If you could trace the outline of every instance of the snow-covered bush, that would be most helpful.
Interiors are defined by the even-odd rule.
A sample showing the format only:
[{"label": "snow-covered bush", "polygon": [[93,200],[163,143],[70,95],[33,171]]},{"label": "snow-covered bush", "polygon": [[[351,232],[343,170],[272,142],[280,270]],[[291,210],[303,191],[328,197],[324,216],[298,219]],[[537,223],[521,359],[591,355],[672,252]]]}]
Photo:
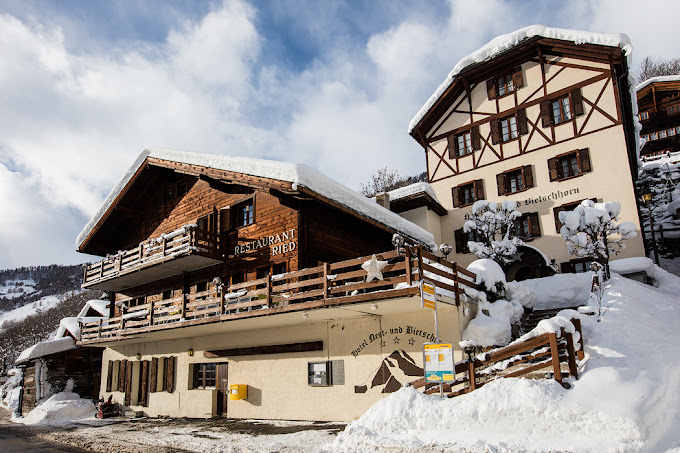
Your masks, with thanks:
[{"label": "snow-covered bush", "polygon": [[522,216],[516,209],[519,203],[505,200],[501,203],[489,202],[485,200],[479,200],[473,204],[471,217],[463,226],[464,232],[473,234],[477,241],[468,241],[468,249],[480,259],[487,258],[495,261],[502,266],[507,266],[514,261],[517,253],[517,247],[524,244],[522,240],[513,234],[514,221]]},{"label": "snow-covered bush", "polygon": [[486,300],[490,302],[506,298],[507,284],[504,271],[498,263],[490,259],[479,259],[470,264],[466,269],[476,274],[476,279],[475,283],[485,288]]},{"label": "snow-covered bush", "polygon": [[595,203],[591,200],[585,200],[572,211],[561,211],[558,218],[563,225],[559,232],[565,240],[570,254],[580,257],[590,257],[606,266],[609,260],[610,253],[617,254],[626,247],[623,241],[636,236],[635,225],[631,222],[623,222],[618,225],[614,223],[618,218],[621,207],[620,202]]},{"label": "snow-covered bush", "polygon": [[470,322],[462,335],[462,340],[465,341],[467,346],[485,347],[498,346],[504,346],[508,344],[512,341],[512,325],[518,323],[524,312],[523,308],[518,302],[512,301],[501,300],[491,303],[484,301],[479,301],[479,308],[476,316]]}]

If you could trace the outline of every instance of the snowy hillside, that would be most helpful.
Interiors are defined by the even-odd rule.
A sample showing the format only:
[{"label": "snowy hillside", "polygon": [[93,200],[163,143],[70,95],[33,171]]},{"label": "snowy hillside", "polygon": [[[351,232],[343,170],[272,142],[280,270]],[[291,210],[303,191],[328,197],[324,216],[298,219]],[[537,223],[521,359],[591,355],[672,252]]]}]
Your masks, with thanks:
[{"label": "snowy hillside", "polygon": [[[464,396],[443,400],[433,395],[425,395],[412,388],[404,388],[378,403],[341,433],[329,451],[364,452],[387,451],[464,451],[473,452],[506,451],[539,452],[552,451],[589,452],[597,451],[656,452],[680,449],[680,336],[676,333],[680,320],[680,279],[655,267],[652,272],[660,287],[655,288],[615,275],[607,285],[604,306],[612,306],[599,324],[594,317],[587,317],[583,322],[586,358],[582,361],[579,380],[570,379],[571,389],[565,389],[553,380],[500,379]],[[570,274],[529,281],[537,294],[540,306],[553,306],[560,301],[570,304],[576,299],[585,304],[588,290],[581,290],[589,281],[586,274]],[[569,285],[573,290],[564,294]]]}]

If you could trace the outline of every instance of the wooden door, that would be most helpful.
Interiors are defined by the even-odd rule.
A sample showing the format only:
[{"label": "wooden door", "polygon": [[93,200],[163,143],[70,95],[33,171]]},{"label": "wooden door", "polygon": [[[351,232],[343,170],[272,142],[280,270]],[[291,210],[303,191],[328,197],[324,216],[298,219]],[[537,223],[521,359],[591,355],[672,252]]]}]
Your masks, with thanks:
[{"label": "wooden door", "polygon": [[227,405],[229,398],[228,371],[228,363],[218,363],[217,370],[217,415],[227,416]]}]

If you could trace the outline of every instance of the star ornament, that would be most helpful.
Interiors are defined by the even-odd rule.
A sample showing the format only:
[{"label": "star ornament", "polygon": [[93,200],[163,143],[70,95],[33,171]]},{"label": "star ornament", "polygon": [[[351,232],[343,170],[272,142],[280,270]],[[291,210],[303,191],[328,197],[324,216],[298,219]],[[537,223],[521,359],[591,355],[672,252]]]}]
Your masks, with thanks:
[{"label": "star ornament", "polygon": [[378,260],[374,253],[370,260],[363,263],[361,267],[367,272],[366,282],[370,282],[374,279],[379,280],[384,280],[382,273],[383,269],[387,266],[388,262]]}]

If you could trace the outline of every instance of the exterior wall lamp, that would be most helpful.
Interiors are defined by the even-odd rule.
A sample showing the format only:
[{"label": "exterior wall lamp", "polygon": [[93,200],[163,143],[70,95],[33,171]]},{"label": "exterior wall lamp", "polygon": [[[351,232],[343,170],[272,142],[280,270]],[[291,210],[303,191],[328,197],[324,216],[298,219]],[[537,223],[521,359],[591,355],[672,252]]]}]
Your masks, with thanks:
[{"label": "exterior wall lamp", "polygon": [[194,355],[194,351],[191,347],[189,350],[188,348],[188,354],[191,358]]},{"label": "exterior wall lamp", "polygon": [[445,259],[449,260],[448,259],[448,255],[451,253],[452,249],[452,246],[447,243],[442,243],[439,247],[439,251],[444,255]]},{"label": "exterior wall lamp", "polygon": [[404,237],[398,233],[394,233],[396,234],[393,234],[392,239],[391,241],[397,252],[400,253],[402,252],[402,248],[405,242]]},{"label": "exterior wall lamp", "polygon": [[139,353],[136,354],[136,359],[139,360],[141,359],[141,354]]}]

